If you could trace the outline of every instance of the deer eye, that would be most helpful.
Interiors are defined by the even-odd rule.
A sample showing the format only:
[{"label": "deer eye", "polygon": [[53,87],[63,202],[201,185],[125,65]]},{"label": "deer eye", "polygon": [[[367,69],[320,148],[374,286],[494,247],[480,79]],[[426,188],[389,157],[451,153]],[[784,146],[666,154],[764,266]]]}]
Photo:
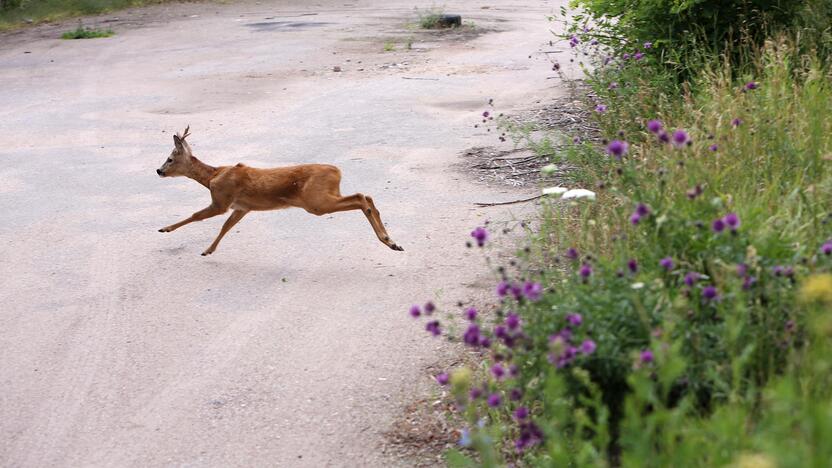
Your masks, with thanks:
[{"label": "deer eye", "polygon": [[172,161],[172,158],[168,158],[167,161],[169,163],[173,162]]}]

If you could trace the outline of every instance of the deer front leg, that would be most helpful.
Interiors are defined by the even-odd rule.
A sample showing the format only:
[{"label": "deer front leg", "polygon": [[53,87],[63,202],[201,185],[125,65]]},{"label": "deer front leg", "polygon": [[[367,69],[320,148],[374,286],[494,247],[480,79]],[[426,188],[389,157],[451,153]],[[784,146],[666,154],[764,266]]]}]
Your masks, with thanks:
[{"label": "deer front leg", "polygon": [[219,234],[212,244],[200,255],[205,256],[212,254],[216,249],[219,243],[229,230],[245,216],[249,212],[244,210],[234,210],[232,213],[223,225]]},{"label": "deer front leg", "polygon": [[221,214],[227,211],[227,207],[222,207],[213,203],[210,206],[193,214],[193,215],[184,220],[169,226],[159,229],[159,232],[170,232],[192,222],[199,221]]}]

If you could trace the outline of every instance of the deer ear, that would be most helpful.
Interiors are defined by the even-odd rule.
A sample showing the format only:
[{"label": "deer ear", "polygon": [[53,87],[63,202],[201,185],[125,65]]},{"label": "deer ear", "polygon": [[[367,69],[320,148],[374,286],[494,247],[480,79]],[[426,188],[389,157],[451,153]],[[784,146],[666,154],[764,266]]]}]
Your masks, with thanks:
[{"label": "deer ear", "polygon": [[182,140],[179,136],[178,134],[174,134],[173,137],[174,143],[177,150],[182,150],[183,148]]}]

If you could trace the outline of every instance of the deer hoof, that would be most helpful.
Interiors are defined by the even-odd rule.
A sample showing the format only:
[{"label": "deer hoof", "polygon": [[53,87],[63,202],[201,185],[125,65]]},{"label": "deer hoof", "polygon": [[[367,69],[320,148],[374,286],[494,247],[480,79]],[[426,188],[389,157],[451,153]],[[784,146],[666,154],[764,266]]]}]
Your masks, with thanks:
[{"label": "deer hoof", "polygon": [[396,244],[394,244],[390,246],[391,249],[397,251],[404,251],[403,247],[400,246]]},{"label": "deer hoof", "polygon": [[207,256],[211,254],[213,252],[206,251],[202,253],[201,252],[201,256]]}]

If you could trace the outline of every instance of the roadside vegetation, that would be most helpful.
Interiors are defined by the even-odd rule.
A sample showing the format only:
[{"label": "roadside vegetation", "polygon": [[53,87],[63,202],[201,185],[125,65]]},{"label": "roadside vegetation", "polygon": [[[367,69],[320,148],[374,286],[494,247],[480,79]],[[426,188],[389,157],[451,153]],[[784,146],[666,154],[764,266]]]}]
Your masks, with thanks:
[{"label": "roadside vegetation", "polygon": [[[832,31],[832,5],[822,0],[799,1],[641,2],[637,9],[624,0],[581,0],[581,12],[565,12],[557,18],[572,25],[564,40],[586,64],[587,103],[601,132],[592,140],[567,135],[568,146],[551,160],[573,168],[564,186],[545,187],[539,225],[528,231],[531,246],[509,264],[495,266],[495,296],[501,305],[494,311],[464,310],[462,331],[439,321],[433,305],[410,309],[431,334],[461,341],[482,355],[481,367],[449,369],[435,377],[439,385],[447,386],[466,425],[457,449],[446,454],[451,466],[656,466],[820,467],[832,460],[832,243]],[[471,244],[485,253],[499,229],[486,225],[473,230]],[[552,143],[538,140],[531,144],[551,151]]]},{"label": "roadside vegetation", "polygon": [[86,39],[110,37],[115,33],[109,29],[103,29],[87,28],[80,23],[76,29],[63,33],[61,37],[63,39]]},{"label": "roadside vegetation", "polygon": [[167,2],[171,0],[0,0],[0,31],[16,28],[27,24],[54,21],[80,16],[105,13],[126,8]]}]

